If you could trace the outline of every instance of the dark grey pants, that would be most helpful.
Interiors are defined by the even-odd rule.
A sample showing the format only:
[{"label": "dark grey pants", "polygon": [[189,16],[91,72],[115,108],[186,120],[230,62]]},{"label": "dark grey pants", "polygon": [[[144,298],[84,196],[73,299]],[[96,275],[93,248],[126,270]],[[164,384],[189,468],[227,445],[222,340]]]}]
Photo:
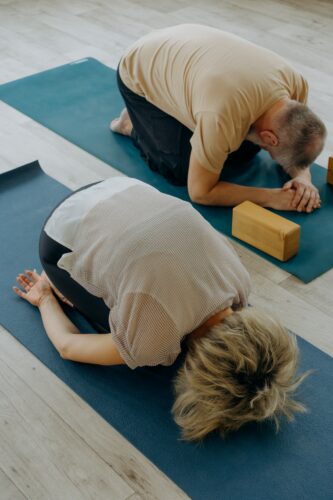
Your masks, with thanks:
[{"label": "dark grey pants", "polygon": [[[94,296],[84,289],[80,284],[73,280],[68,272],[58,267],[57,264],[63,254],[72,251],[60,244],[48,236],[44,230],[45,225],[47,221],[57,207],[55,207],[45,222],[40,235],[39,246],[39,255],[42,266],[51,281],[54,285],[80,312],[92,325],[97,331],[103,333],[110,332],[110,327],[108,321],[109,309],[101,298]],[[80,191],[92,185],[91,184],[77,190]],[[75,193],[71,193],[70,196]]]}]

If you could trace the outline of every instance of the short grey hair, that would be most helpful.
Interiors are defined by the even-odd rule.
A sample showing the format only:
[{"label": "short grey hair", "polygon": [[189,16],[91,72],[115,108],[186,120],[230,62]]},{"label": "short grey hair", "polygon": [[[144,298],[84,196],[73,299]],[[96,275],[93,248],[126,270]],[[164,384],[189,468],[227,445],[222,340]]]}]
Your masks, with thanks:
[{"label": "short grey hair", "polygon": [[190,340],[189,350],[175,380],[175,390],[176,398],[172,410],[176,423],[181,427],[183,439],[192,441],[201,440],[212,431],[218,430],[222,438],[231,431],[235,431],[247,422],[272,419],[279,429],[279,417],[283,415],[292,421],[294,412],[302,412],[306,410],[302,404],[293,400],[291,396],[308,373],[296,375],[298,360],[298,350],[295,336],[288,332],[279,321],[254,308],[248,308],[228,316],[220,323],[209,330],[203,337]]},{"label": "short grey hair", "polygon": [[311,164],[323,149],[327,131],[324,123],[318,116],[305,105],[295,101],[291,100],[279,111],[273,119],[273,130],[279,139],[279,143],[275,149],[275,158],[284,168],[289,174],[294,169],[302,170]]}]

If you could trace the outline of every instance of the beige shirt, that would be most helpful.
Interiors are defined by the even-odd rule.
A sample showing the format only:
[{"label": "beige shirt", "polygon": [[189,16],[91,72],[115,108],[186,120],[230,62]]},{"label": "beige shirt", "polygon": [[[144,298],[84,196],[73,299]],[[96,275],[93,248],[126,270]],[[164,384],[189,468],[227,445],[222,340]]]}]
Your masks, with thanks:
[{"label": "beige shirt", "polygon": [[189,203],[161,193],[153,187],[136,180],[124,178],[110,179],[73,195],[62,203],[51,216],[45,228],[48,234],[57,241],[66,243],[72,251],[63,255],[57,265],[70,273],[71,277],[92,294],[102,298],[110,310],[109,320],[111,333],[121,355],[130,368],[147,365],[171,365],[180,352],[182,339],[215,313],[228,307],[235,309],[246,307],[250,290],[250,278],[228,240],[217,232]]},{"label": "beige shirt", "polygon": [[238,149],[253,123],[268,109],[279,100],[286,97],[306,103],[308,87],[305,79],[288,64],[283,58],[272,52],[234,35],[214,28],[192,24],[186,24],[155,31],[140,39],[127,50],[120,63],[120,77],[127,87],[182,123],[194,133],[191,139],[192,149],[198,161],[208,170],[219,174],[228,154]]}]

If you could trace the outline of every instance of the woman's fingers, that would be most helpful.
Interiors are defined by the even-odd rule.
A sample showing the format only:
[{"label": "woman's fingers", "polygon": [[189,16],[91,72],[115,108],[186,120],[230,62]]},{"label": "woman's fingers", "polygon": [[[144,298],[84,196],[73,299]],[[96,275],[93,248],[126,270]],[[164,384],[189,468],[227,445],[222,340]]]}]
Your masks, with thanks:
[{"label": "woman's fingers", "polygon": [[33,284],[29,279],[27,276],[22,273],[19,274],[19,275],[22,280],[23,281],[28,285],[32,286],[31,285]]},{"label": "woman's fingers", "polygon": [[60,298],[61,298],[62,302],[63,302],[72,307],[73,307],[73,305],[67,298],[62,295]]},{"label": "woman's fingers", "polygon": [[37,270],[26,270],[25,272],[34,283],[36,283],[40,277],[40,275],[35,271]]},{"label": "woman's fingers", "polygon": [[12,287],[14,292],[20,297],[25,299],[25,295],[18,287],[14,286]]},{"label": "woman's fingers", "polygon": [[20,273],[16,276],[16,280],[19,286],[13,286],[12,288],[15,294],[24,299],[33,305],[38,306],[38,298],[39,288],[37,284],[40,279],[36,271],[26,270],[25,273]]},{"label": "woman's fingers", "polygon": [[26,274],[20,273],[16,278],[19,284],[26,290],[30,290],[33,286],[40,278],[39,274],[34,270],[25,270]]},{"label": "woman's fingers", "polygon": [[26,292],[28,292],[31,288],[33,285],[23,274],[19,274],[16,278],[17,281]]}]

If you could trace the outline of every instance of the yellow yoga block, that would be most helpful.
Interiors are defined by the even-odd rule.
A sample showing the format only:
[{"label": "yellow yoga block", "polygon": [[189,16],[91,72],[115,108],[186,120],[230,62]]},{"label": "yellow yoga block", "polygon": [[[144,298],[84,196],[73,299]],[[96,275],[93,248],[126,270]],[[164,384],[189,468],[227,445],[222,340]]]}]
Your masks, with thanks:
[{"label": "yellow yoga block", "polygon": [[232,227],[232,235],[270,255],[281,261],[286,261],[292,257],[298,252],[300,239],[300,226],[297,224],[251,202],[246,201],[233,208]]},{"label": "yellow yoga block", "polygon": [[333,157],[329,157],[328,164],[327,181],[329,184],[333,185]]}]

